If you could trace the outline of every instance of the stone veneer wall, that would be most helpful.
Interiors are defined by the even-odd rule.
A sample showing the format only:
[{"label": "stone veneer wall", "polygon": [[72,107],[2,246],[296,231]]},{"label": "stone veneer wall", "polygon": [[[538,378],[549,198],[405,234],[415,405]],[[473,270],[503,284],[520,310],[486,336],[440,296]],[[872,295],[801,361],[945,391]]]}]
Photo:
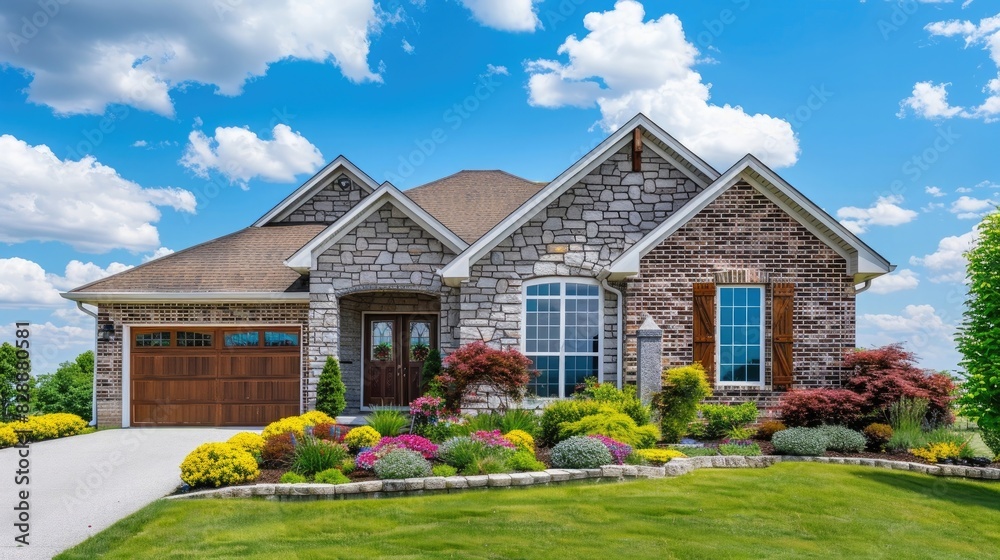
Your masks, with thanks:
[{"label": "stone veneer wall", "polygon": [[[457,291],[442,285],[436,271],[455,256],[453,252],[388,202],[364,222],[324,252],[318,259],[317,269],[310,273],[310,315],[311,334],[309,362],[313,378],[318,378],[327,355],[341,356],[341,349],[347,349],[347,341],[340,341],[342,324],[341,299],[354,294],[383,292],[388,299],[376,299],[373,303],[380,305],[390,301],[405,308],[408,295],[412,305],[424,301],[418,294],[438,298],[441,324],[440,345],[445,352],[455,348],[454,330],[457,326]],[[348,303],[352,312],[359,311],[354,303]],[[355,302],[362,301],[352,296],[344,301]],[[353,408],[359,404],[349,400],[348,405]],[[312,407],[312,401],[307,401],[307,408]]]},{"label": "stone veneer wall", "polygon": [[[631,172],[630,147],[626,146],[598,167],[537,216],[495,247],[491,253],[472,266],[470,278],[461,288],[461,343],[482,340],[503,346],[521,346],[522,281],[544,277],[576,277],[595,278],[599,271],[698,193],[702,188],[676,168],[656,155],[643,155],[642,172]],[[613,293],[605,292],[604,319],[604,373],[606,381],[614,381],[617,366],[616,299]]]},{"label": "stone veneer wall", "polygon": [[[308,356],[309,332],[307,320],[308,304],[276,301],[272,303],[237,304],[101,304],[98,310],[98,325],[113,323],[115,327],[114,340],[109,342],[97,341],[95,371],[97,390],[97,411],[98,425],[102,427],[120,427],[122,419],[122,396],[123,346],[130,341],[123,340],[123,326],[190,325],[269,325],[273,324],[300,325],[302,329],[303,356]],[[303,386],[305,387],[307,370],[303,362]]]},{"label": "stone veneer wall", "polygon": [[315,222],[331,224],[359,203],[368,193],[362,190],[360,186],[356,186],[346,192],[331,184],[312,197],[279,223],[306,223]]},{"label": "stone veneer wall", "polygon": [[[795,388],[838,386],[847,372],[842,366],[842,352],[855,346],[855,297],[853,279],[847,275],[845,260],[749,184],[741,183],[732,187],[641,260],[640,274],[628,284],[626,334],[634,335],[648,312],[664,333],[663,367],[671,367],[691,363],[693,349],[692,284],[700,282],[721,282],[729,271],[740,271],[731,279],[739,283],[744,275],[759,276],[760,283],[794,283],[796,288],[793,312],[793,367]],[[770,390],[771,290],[765,289],[765,367],[767,387],[763,390],[716,388],[712,402],[757,401],[762,407],[773,408],[782,392]],[[635,338],[628,341],[626,369],[634,375]]]}]

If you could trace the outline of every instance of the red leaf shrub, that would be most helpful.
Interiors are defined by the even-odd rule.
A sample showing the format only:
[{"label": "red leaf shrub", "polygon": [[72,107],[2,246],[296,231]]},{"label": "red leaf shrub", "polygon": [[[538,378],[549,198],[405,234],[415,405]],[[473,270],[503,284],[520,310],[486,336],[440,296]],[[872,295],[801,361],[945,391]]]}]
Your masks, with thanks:
[{"label": "red leaf shrub", "polygon": [[295,439],[294,434],[287,432],[274,435],[266,439],[261,455],[261,461],[263,465],[268,468],[284,468],[290,465],[295,451]]},{"label": "red leaf shrub", "polygon": [[801,389],[788,391],[782,398],[779,407],[779,414],[785,424],[790,427],[814,427],[822,424],[845,425],[855,424],[862,417],[862,409],[864,402],[861,396],[849,390],[843,389]]},{"label": "red leaf shrub", "polygon": [[337,443],[341,443],[349,430],[349,428],[331,423],[327,423],[323,422],[315,425],[312,429],[312,435],[317,438],[322,440],[331,441]]},{"label": "red leaf shrub", "polygon": [[864,399],[863,413],[873,418],[882,415],[888,406],[904,397],[925,399],[929,402],[927,420],[932,424],[950,424],[953,420],[951,404],[954,399],[955,384],[947,374],[917,368],[915,355],[902,349],[902,345],[894,344],[879,348],[851,351],[845,354],[845,366],[855,370],[844,386]]},{"label": "red leaf shrub", "polygon": [[524,396],[525,388],[533,375],[537,377],[538,373],[530,370],[531,361],[515,349],[500,350],[490,347],[483,342],[478,341],[460,347],[444,359],[445,370],[435,379],[444,387],[447,409],[452,410],[460,409],[470,390],[482,385],[490,386],[503,401],[502,407],[509,401],[519,402]]}]

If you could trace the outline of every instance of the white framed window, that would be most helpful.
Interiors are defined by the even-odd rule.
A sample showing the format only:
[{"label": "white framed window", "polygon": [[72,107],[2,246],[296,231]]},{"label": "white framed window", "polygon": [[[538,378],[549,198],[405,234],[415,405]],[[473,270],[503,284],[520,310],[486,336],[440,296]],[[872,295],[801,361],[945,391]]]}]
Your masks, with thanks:
[{"label": "white framed window", "polygon": [[759,285],[722,285],[717,287],[717,313],[716,330],[717,350],[716,359],[719,385],[756,386],[764,386],[764,369],[763,365],[764,347],[764,287]]},{"label": "white framed window", "polygon": [[543,398],[559,398],[571,396],[587,377],[599,376],[603,351],[603,294],[598,284],[593,280],[580,278],[554,279],[530,280],[523,285],[524,305],[522,325],[522,350],[541,374],[528,385],[528,394]]}]

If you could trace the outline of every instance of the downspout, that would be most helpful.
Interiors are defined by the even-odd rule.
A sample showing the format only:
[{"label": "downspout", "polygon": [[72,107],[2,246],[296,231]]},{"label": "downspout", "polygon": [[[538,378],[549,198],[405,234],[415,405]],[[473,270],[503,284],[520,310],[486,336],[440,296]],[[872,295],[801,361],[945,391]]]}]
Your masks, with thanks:
[{"label": "downspout", "polygon": [[859,288],[855,287],[855,295],[862,293],[870,288],[872,283],[872,279],[865,280],[861,288]]},{"label": "downspout", "polygon": [[625,334],[623,331],[623,296],[622,292],[614,288],[608,283],[607,276],[604,276],[601,280],[601,286],[606,290],[611,292],[616,295],[617,307],[617,329],[618,337],[616,362],[617,368],[617,386],[620,390],[623,385],[623,372],[625,340]]},{"label": "downspout", "polygon": [[93,312],[87,309],[83,306],[83,302],[77,301],[76,303],[79,310],[95,319],[94,335],[95,343],[95,360],[92,384],[92,419],[89,425],[92,426],[97,426],[97,390],[97,377],[96,373],[97,359],[97,345],[99,333],[97,324],[98,316],[96,312]]}]

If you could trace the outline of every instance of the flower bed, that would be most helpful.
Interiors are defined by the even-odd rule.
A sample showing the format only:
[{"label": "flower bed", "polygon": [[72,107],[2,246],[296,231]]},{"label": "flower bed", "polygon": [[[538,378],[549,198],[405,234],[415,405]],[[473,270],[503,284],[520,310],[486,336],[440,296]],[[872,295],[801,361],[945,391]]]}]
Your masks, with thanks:
[{"label": "flower bed", "polygon": [[75,414],[61,413],[52,413],[27,417],[26,421],[16,421],[4,424],[0,422],[0,448],[12,447],[18,443],[19,438],[29,442],[35,442],[94,432],[94,428],[88,426],[87,422]]}]

